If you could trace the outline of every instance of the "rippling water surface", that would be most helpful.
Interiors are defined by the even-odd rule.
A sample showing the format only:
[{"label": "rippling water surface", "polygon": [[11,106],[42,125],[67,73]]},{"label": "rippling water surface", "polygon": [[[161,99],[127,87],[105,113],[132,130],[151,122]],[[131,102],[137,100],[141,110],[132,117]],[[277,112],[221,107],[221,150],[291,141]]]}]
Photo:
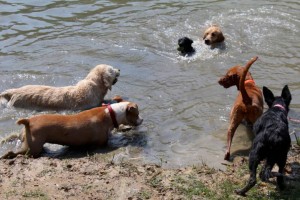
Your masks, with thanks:
[{"label": "rippling water surface", "polygon": [[[300,84],[299,80],[300,56],[300,5],[298,1],[197,1],[129,1],[123,0],[103,1],[0,1],[0,91],[29,84],[41,84],[57,86],[71,85],[85,77],[91,68],[100,63],[109,64],[121,69],[121,76],[118,82],[108,94],[107,99],[117,95],[122,95],[139,104],[144,120],[144,124],[124,135],[117,133],[110,141],[111,146],[120,147],[115,159],[137,159],[143,162],[160,163],[167,167],[175,167],[200,164],[205,161],[211,166],[221,167],[224,152],[229,113],[237,93],[236,88],[225,89],[217,84],[217,80],[231,66],[244,63],[256,54],[260,58],[250,70],[258,86],[269,86],[277,96],[285,84],[289,85],[293,98],[289,116],[300,119]],[[22,128],[14,124],[18,118],[30,116],[38,112],[4,107],[0,112],[0,135],[4,137]],[[212,50],[203,44],[201,37],[204,29],[211,24],[221,25],[226,38],[226,50]],[[251,135],[245,126],[240,126],[233,142],[232,153],[242,153],[250,147]],[[176,51],[178,37],[187,36],[194,40],[193,46],[198,50],[195,55],[189,58],[180,57]],[[300,128],[298,123],[290,123],[290,129]],[[0,151],[1,154],[9,147],[3,146]]]}]

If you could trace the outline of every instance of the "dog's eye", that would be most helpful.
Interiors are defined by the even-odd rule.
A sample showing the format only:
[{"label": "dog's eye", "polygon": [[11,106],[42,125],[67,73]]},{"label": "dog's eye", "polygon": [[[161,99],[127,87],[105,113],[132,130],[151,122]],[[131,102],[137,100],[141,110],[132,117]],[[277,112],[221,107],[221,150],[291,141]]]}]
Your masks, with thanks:
[{"label": "dog's eye", "polygon": [[213,38],[216,34],[214,33],[212,33]]}]

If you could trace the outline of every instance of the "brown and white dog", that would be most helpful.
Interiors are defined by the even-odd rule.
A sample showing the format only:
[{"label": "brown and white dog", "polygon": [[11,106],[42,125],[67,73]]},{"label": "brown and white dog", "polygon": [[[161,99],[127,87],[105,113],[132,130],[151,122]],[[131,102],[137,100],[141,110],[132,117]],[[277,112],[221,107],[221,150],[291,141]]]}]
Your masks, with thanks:
[{"label": "brown and white dog", "polygon": [[205,30],[203,37],[204,43],[211,46],[211,48],[215,48],[217,45],[223,43],[225,39],[225,37],[224,37],[220,27],[216,25],[213,25],[209,27]]},{"label": "brown and white dog", "polygon": [[25,127],[21,135],[22,144],[21,149],[16,152],[10,151],[0,158],[13,158],[20,154],[37,157],[42,153],[44,143],[49,143],[72,146],[93,145],[102,146],[106,145],[110,134],[113,128],[117,128],[120,124],[134,126],[140,125],[144,120],[139,116],[139,112],[137,104],[130,102],[121,102],[102,107],[99,107],[84,111],[77,114],[69,115],[49,114],[34,116],[27,119],[21,119],[17,121],[17,124],[23,124]]},{"label": "brown and white dog", "polygon": [[225,75],[219,79],[219,84],[223,86],[224,88],[228,88],[235,85],[239,91],[238,95],[231,110],[230,117],[230,123],[228,128],[227,137],[227,149],[224,158],[225,160],[229,160],[230,156],[230,149],[233,137],[236,130],[240,123],[244,120],[249,123],[253,125],[258,118],[262,115],[263,111],[263,99],[261,90],[255,83],[251,75],[248,71],[251,66],[259,57],[254,57],[244,67],[240,66],[235,66],[229,69]]},{"label": "brown and white dog", "polygon": [[49,86],[43,85],[29,85],[18,88],[13,89],[9,89],[5,91],[0,94],[0,98],[1,102],[7,103],[9,107],[13,106],[16,107],[28,109],[51,110],[81,110],[93,108],[101,105],[108,90],[111,90],[112,85],[116,83],[120,74],[120,70],[108,65],[102,64],[93,68],[87,76],[86,78],[80,81],[74,86],[56,87]]}]

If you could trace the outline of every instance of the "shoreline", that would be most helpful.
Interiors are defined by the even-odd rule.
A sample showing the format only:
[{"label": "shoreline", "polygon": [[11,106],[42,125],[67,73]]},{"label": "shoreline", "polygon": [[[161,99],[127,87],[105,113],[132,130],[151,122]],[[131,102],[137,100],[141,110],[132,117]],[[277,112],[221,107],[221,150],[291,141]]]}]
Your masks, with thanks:
[{"label": "shoreline", "polygon": [[[243,199],[245,198],[234,194],[234,189],[240,188],[245,184],[249,177],[247,157],[236,156],[233,161],[228,164],[226,171],[210,168],[204,164],[176,169],[169,169],[153,164],[143,164],[128,162],[124,162],[117,164],[113,163],[113,155],[97,154],[76,158],[58,158],[42,157],[34,159],[23,156],[8,160],[1,160],[0,165],[0,189],[1,187],[0,199],[109,199],[225,199]],[[285,198],[294,199],[300,198],[300,191],[296,188],[300,188],[300,146],[294,144],[289,153],[288,161],[286,167],[286,181],[287,189],[280,193],[276,188],[276,182],[274,178],[270,178],[270,183],[261,182],[259,178],[256,186],[248,192],[248,199],[287,199]],[[275,166],[273,170],[277,170]]]}]

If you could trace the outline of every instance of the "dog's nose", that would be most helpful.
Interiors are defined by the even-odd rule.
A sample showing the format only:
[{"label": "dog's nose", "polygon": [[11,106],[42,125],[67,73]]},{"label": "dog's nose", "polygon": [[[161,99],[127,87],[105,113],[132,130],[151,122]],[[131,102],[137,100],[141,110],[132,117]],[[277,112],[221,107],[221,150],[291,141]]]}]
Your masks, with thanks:
[{"label": "dog's nose", "polygon": [[208,39],[204,40],[206,45],[209,45],[210,44],[210,40],[206,40]]},{"label": "dog's nose", "polygon": [[120,76],[120,69],[117,69],[116,75],[117,77]]}]

